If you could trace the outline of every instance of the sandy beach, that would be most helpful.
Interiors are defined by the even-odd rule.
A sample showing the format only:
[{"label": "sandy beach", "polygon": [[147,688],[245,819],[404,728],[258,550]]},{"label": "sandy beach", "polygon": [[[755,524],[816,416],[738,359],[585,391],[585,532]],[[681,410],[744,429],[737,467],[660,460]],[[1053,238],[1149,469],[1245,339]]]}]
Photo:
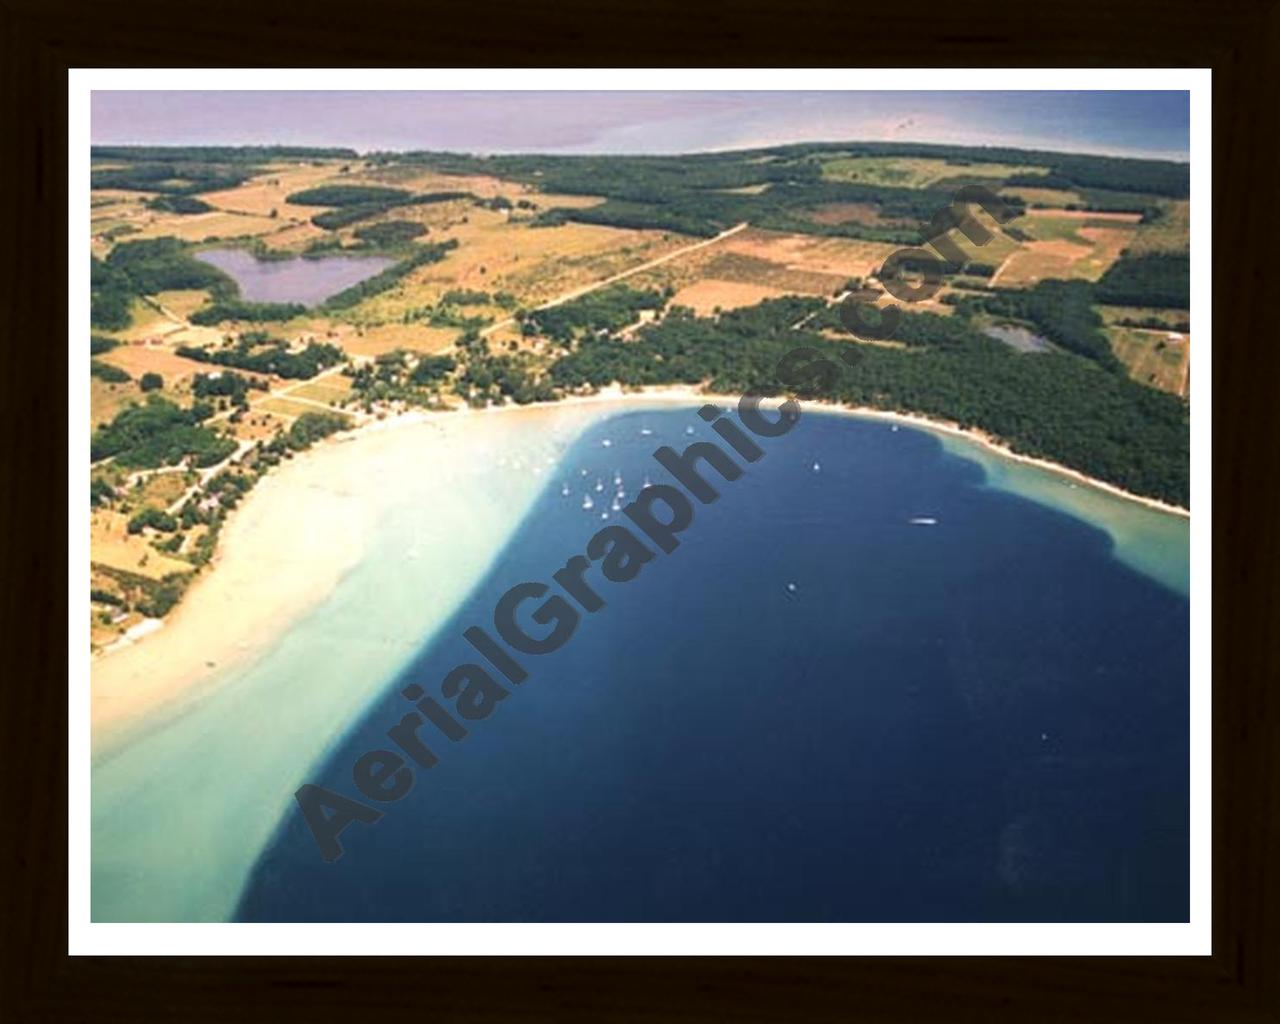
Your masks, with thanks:
[{"label": "sandy beach", "polygon": [[[569,439],[589,422],[628,405],[701,404],[735,405],[739,397],[701,393],[691,387],[665,387],[625,393],[615,388],[550,404],[467,411],[404,414],[328,440],[289,461],[261,480],[225,525],[216,556],[163,626],[95,656],[92,663],[92,720],[95,748],[154,709],[201,693],[227,671],[263,653],[286,627],[320,603],[361,559],[394,492],[395,481],[420,461],[428,464],[441,501],[475,502],[475,493],[462,484],[483,468],[491,470],[516,435],[553,431]],[[1017,454],[985,435],[919,416],[806,401],[804,408],[896,423],[962,439],[1015,462],[1035,466],[1101,492],[1171,514],[1187,516],[1189,511],[1127,492],[1048,461]]]},{"label": "sandy beach", "polygon": [[287,626],[319,604],[361,559],[395,493],[396,479],[426,463],[432,478],[433,504],[474,505],[478,498],[471,485],[482,468],[490,470],[519,433],[573,435],[599,411],[579,404],[522,407],[481,412],[413,413],[381,421],[327,440],[287,462],[263,478],[227,520],[214,558],[162,626],[95,656],[91,662],[92,716],[95,749],[145,714],[179,697],[197,696],[229,670],[263,653]]}]

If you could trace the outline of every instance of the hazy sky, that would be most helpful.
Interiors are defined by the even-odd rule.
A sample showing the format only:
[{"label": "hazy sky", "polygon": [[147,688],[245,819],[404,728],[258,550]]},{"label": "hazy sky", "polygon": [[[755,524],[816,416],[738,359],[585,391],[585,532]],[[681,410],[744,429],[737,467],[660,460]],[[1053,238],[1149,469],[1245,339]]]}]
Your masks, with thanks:
[{"label": "hazy sky", "polygon": [[476,152],[655,153],[734,148],[800,141],[895,140],[997,145],[1188,159],[1189,149],[1189,94],[1180,92],[411,92],[94,91],[90,133],[97,144],[290,144],[397,150],[422,149]]}]

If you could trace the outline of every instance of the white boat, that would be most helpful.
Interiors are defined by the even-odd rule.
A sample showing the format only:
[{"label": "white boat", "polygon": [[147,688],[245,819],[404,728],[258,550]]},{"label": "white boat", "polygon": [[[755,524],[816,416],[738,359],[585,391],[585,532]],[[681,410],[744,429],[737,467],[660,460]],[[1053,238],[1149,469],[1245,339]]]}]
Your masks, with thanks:
[{"label": "white boat", "polygon": [[912,517],[907,521],[912,525],[924,525],[929,526],[936,525],[939,521],[935,518],[931,517]]},{"label": "white boat", "polygon": [[821,467],[819,462],[815,461],[812,465],[812,472],[816,473],[820,472]]},{"label": "white boat", "polygon": [[602,492],[604,488],[603,482],[599,479],[597,479],[594,490],[598,493]]},{"label": "white boat", "polygon": [[652,430],[648,428],[642,428],[639,433],[643,436],[649,436],[652,434]]},{"label": "white boat", "polygon": [[570,489],[567,484],[563,484],[561,491],[562,496],[568,496],[570,493]]},{"label": "white boat", "polygon": [[582,508],[584,510],[589,510],[594,507],[594,503],[589,495],[585,495],[583,499]]},{"label": "white boat", "polygon": [[613,482],[615,486],[621,486],[622,482],[623,482],[621,474],[619,472],[615,471]]},{"label": "white boat", "polygon": [[602,446],[607,448],[612,446],[612,441],[609,439],[605,439],[601,441]]}]

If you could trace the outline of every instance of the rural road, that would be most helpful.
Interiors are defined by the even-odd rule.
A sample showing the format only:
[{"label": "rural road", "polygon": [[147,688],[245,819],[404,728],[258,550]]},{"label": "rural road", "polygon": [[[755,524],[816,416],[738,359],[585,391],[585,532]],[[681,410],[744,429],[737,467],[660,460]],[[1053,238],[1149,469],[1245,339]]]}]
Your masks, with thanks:
[{"label": "rural road", "polygon": [[[673,251],[662,256],[593,283],[572,290],[533,308],[537,310],[553,308],[587,294],[701,249],[717,243],[744,230],[749,226],[747,222],[742,222],[710,238]],[[515,317],[510,317],[484,328],[480,332],[482,337],[515,323]]]}]

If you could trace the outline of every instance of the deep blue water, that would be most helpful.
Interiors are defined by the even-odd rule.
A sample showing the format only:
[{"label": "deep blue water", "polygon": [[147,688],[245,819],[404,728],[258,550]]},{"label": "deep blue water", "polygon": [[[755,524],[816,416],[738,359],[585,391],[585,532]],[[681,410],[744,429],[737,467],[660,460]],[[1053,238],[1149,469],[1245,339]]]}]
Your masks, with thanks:
[{"label": "deep blue water", "polygon": [[[921,432],[807,413],[787,437],[761,442],[767,454],[696,514],[677,551],[657,555],[630,584],[590,577],[606,601],[555,654],[519,657],[531,676],[460,744],[423,732],[441,758],[375,826],[353,825],[343,833],[344,858],[324,863],[300,814],[291,811],[260,860],[240,902],[242,921],[1173,921],[1188,918],[1188,601],[1117,562],[1103,531],[982,483],[982,471]],[[520,580],[546,580],[605,523],[580,507],[584,490],[620,471],[632,496],[643,474],[666,483],[651,450],[716,436],[689,410],[629,413],[595,425],[572,449],[494,570],[436,638],[309,778],[352,797],[351,766],[365,750],[391,746],[384,733],[412,708],[396,691],[413,680],[436,694],[445,672],[477,657],[460,635],[469,624],[491,627],[496,598]]]}]

